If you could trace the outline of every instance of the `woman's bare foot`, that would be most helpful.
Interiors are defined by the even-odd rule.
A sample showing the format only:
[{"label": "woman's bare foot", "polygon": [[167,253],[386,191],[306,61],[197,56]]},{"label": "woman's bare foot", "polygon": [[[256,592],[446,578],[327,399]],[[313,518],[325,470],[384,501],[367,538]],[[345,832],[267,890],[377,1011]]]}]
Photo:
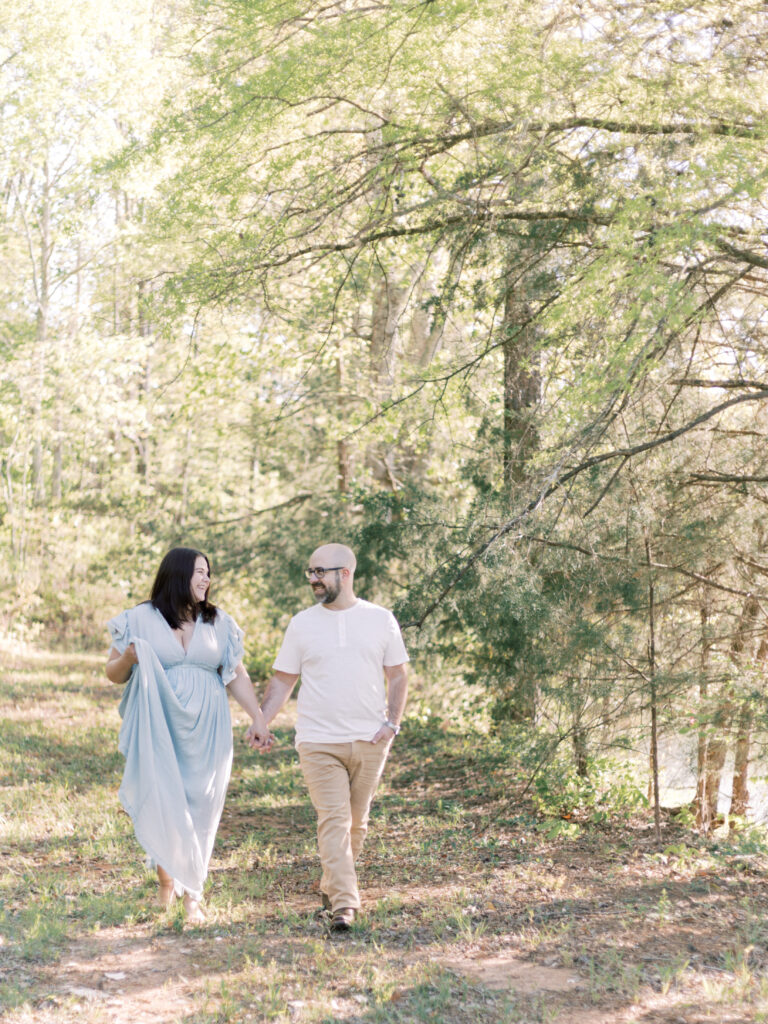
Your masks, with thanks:
[{"label": "woman's bare foot", "polygon": [[198,901],[193,899],[188,893],[185,893],[183,899],[187,922],[194,925],[204,924],[207,920],[202,910]]},{"label": "woman's bare foot", "polygon": [[175,898],[175,888],[173,878],[158,864],[157,869],[159,883],[158,888],[158,901],[159,905],[166,909],[171,906]]}]

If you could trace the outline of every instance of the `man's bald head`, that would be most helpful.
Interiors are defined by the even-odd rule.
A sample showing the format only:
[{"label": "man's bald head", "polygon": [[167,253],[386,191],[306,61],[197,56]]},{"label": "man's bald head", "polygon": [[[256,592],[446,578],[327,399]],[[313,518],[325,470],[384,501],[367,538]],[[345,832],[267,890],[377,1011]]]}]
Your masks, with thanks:
[{"label": "man's bald head", "polygon": [[354,573],[356,566],[356,558],[351,549],[345,545],[334,543],[321,545],[311,556],[307,572],[307,578],[310,584],[315,600],[329,609],[344,610],[352,606],[356,601],[354,593]]},{"label": "man's bald head", "polygon": [[313,566],[332,567],[341,567],[349,569],[351,575],[353,575],[356,567],[356,558],[352,550],[344,544],[330,543],[321,546],[313,552],[309,564]]}]

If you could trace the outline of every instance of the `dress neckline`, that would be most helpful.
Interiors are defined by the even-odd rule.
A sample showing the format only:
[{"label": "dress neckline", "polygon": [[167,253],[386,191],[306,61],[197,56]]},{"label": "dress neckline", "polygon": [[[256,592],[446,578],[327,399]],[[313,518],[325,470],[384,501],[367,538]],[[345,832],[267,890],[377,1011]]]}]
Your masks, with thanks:
[{"label": "dress neckline", "polygon": [[185,658],[186,658],[191,647],[194,639],[198,623],[200,619],[199,613],[194,620],[193,630],[189,640],[189,645],[185,648],[182,642],[165,618],[165,616],[156,607],[155,610],[161,618],[175,642],[183,652]]}]

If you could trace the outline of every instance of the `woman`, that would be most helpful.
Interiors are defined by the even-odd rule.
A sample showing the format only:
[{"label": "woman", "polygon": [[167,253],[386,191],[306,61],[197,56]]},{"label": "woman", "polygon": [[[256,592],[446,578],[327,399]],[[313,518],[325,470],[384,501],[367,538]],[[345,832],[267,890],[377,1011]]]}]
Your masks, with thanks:
[{"label": "woman", "polygon": [[108,623],[113,643],[106,666],[107,677],[117,685],[129,681],[119,708],[123,720],[118,745],[127,762],[118,796],[133,820],[137,839],[158,871],[160,904],[168,906],[182,894],[188,921],[201,924],[205,918],[199,905],[230,775],[233,747],[227,688],[253,720],[245,738],[255,749],[268,750],[272,740],[248,675],[243,666],[243,634],[232,618],[209,603],[210,567],[205,554],[189,548],[174,548],[162,560],[148,601],[119,614]]}]

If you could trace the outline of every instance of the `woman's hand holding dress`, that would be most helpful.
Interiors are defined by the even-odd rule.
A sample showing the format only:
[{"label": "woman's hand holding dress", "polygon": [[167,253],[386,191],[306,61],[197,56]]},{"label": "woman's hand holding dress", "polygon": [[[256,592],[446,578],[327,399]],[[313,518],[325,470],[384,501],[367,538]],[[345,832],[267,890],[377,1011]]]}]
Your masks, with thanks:
[{"label": "woman's hand holding dress", "polygon": [[138,662],[138,657],[133,642],[126,646],[125,650],[121,653],[114,646],[110,651],[105,671],[108,678],[113,682],[117,684],[121,684],[127,681],[134,667]]}]

